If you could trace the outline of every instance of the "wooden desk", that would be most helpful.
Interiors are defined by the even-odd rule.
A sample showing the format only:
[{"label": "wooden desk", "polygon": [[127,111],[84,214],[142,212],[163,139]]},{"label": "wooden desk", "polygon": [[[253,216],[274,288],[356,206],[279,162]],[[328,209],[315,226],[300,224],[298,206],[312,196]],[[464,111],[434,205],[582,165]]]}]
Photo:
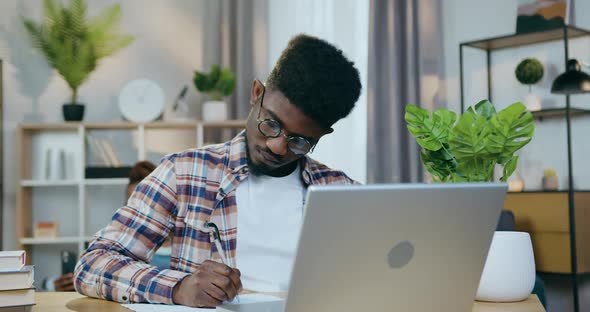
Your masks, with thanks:
[{"label": "wooden desk", "polygon": [[[62,312],[66,311],[101,312],[128,312],[131,311],[114,302],[89,298],[73,292],[38,292],[36,295],[36,306],[34,306],[33,311],[38,312]],[[472,312],[546,312],[536,296],[531,296],[528,300],[516,303],[491,303],[475,302],[473,308]]]}]

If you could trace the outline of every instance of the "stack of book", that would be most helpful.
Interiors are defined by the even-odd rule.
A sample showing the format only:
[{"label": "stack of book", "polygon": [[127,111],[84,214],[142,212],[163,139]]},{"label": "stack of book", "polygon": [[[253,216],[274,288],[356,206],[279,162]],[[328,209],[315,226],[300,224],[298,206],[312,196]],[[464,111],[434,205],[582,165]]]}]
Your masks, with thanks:
[{"label": "stack of book", "polygon": [[33,288],[34,278],[34,270],[33,266],[25,265],[25,251],[0,251],[0,312],[28,312],[32,311],[32,307],[35,303],[35,289]]}]

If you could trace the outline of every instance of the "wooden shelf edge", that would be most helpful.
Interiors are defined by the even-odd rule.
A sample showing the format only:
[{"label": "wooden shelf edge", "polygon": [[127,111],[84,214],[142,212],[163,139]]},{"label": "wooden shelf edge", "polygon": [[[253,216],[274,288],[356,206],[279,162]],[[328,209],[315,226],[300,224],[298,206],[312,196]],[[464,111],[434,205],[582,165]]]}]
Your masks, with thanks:
[{"label": "wooden shelf edge", "polygon": [[142,126],[147,129],[195,129],[200,125],[206,128],[236,128],[245,127],[246,120],[205,121],[199,120],[189,120],[187,121],[180,121],[176,122],[172,121],[156,121],[142,124],[140,123],[120,121],[108,122],[92,122],[84,123],[74,122],[52,123],[23,123],[18,125],[22,130],[29,131],[58,130],[64,131],[67,130],[76,130],[80,127],[84,128],[87,130],[133,130]]},{"label": "wooden shelf edge", "polygon": [[23,245],[35,245],[58,244],[76,244],[80,242],[80,241],[84,239],[83,237],[72,236],[70,237],[65,237],[47,238],[43,238],[25,237],[20,239],[19,242]]}]

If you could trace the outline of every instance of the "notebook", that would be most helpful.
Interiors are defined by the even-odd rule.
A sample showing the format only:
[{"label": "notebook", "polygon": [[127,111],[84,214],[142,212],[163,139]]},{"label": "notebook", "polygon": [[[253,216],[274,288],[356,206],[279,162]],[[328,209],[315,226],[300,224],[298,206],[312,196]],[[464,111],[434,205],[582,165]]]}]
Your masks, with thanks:
[{"label": "notebook", "polygon": [[27,305],[33,305],[35,302],[35,288],[30,288],[28,289],[8,290],[0,291],[0,307],[9,307]]},{"label": "notebook", "polygon": [[13,271],[6,271],[0,272],[0,291],[4,290],[23,289],[31,288],[33,286],[34,278],[34,267],[29,265],[30,266],[24,266],[22,269]]},{"label": "notebook", "polygon": [[20,270],[25,264],[25,251],[20,250],[18,251],[0,251],[0,271],[13,271]]}]

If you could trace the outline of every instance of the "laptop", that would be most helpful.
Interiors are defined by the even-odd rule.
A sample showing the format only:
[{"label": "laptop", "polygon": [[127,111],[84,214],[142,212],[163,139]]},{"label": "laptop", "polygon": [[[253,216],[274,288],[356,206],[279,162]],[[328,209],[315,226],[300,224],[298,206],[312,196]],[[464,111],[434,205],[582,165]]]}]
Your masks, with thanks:
[{"label": "laptop", "polygon": [[471,312],[487,253],[504,203],[507,187],[506,183],[480,183],[454,184],[411,184],[347,186],[311,186],[307,191],[304,220],[286,300],[218,306],[219,311],[249,312],[354,311]]}]

